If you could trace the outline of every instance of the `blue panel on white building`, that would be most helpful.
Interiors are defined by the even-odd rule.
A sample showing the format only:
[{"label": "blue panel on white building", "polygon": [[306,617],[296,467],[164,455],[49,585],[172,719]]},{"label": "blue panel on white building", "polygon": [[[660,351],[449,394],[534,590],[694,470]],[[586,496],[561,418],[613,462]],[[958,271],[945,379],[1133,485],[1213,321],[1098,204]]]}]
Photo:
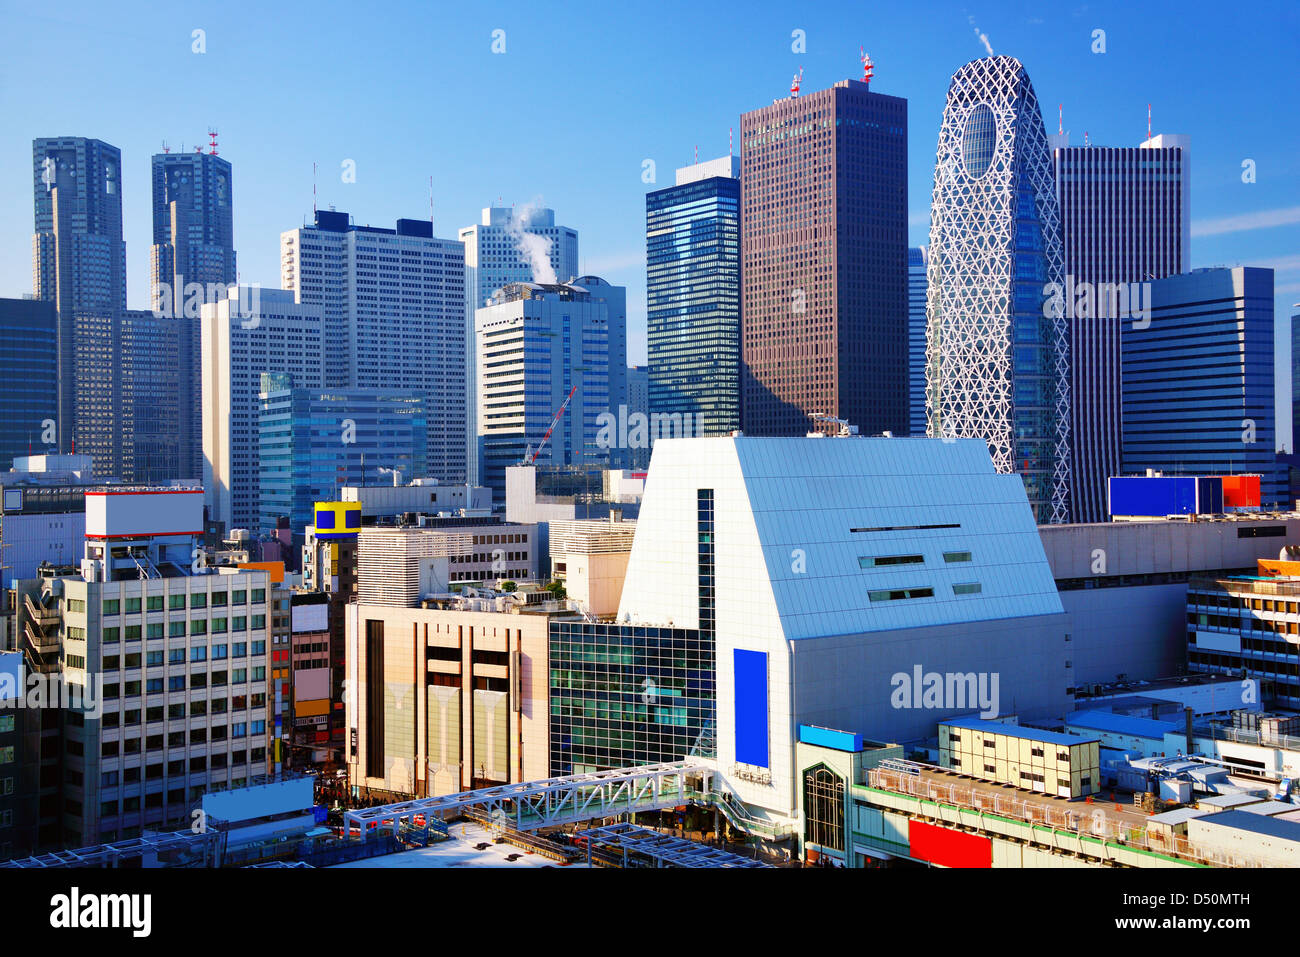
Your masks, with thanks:
[{"label": "blue panel on white building", "polygon": [[737,762],[759,767],[769,768],[767,653],[734,648],[735,757]]}]

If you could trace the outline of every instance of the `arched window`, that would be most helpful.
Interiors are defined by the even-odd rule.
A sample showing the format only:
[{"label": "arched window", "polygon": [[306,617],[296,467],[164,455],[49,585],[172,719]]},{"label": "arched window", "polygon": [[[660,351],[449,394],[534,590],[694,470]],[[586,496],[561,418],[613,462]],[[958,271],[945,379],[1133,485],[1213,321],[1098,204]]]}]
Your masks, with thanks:
[{"label": "arched window", "polygon": [[807,770],[804,783],[805,842],[840,851],[844,851],[844,780],[823,764]]}]

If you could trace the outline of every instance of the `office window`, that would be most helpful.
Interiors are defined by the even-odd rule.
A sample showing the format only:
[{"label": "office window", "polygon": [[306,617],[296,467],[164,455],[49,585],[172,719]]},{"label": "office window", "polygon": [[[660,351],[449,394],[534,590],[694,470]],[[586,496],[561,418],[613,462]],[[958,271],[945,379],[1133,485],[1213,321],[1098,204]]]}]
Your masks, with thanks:
[{"label": "office window", "polygon": [[946,563],[956,563],[969,562],[973,559],[970,551],[959,551],[957,552],[947,552],[943,553],[943,558]]}]

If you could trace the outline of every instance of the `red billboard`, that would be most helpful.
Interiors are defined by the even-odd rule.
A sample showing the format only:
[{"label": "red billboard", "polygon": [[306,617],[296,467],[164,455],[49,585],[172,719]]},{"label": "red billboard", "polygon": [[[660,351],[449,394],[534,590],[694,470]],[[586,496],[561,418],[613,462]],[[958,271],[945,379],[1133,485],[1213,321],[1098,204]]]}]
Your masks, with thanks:
[{"label": "red billboard", "polygon": [[1260,480],[1261,476],[1256,474],[1226,476],[1222,476],[1224,507],[1259,507],[1261,500]]},{"label": "red billboard", "polygon": [[956,831],[910,819],[908,833],[911,857],[945,867],[958,868],[992,868],[992,844],[990,839],[973,834]]}]

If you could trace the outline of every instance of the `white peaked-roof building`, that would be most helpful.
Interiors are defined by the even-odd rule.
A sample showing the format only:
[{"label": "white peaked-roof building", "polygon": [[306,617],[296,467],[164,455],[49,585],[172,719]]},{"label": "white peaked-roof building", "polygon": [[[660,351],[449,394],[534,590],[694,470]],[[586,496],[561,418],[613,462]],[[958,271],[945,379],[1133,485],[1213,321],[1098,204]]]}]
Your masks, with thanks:
[{"label": "white peaked-roof building", "polygon": [[934,737],[938,720],[957,714],[1057,716],[1068,710],[1069,629],[1020,476],[995,472],[986,443],[977,439],[879,438],[764,438],[738,436],[660,440],[655,446],[617,620],[714,631],[716,645],[716,763],[735,793],[759,815],[793,821],[797,816],[795,745],[800,724],[845,729],[878,740],[905,742]]}]

